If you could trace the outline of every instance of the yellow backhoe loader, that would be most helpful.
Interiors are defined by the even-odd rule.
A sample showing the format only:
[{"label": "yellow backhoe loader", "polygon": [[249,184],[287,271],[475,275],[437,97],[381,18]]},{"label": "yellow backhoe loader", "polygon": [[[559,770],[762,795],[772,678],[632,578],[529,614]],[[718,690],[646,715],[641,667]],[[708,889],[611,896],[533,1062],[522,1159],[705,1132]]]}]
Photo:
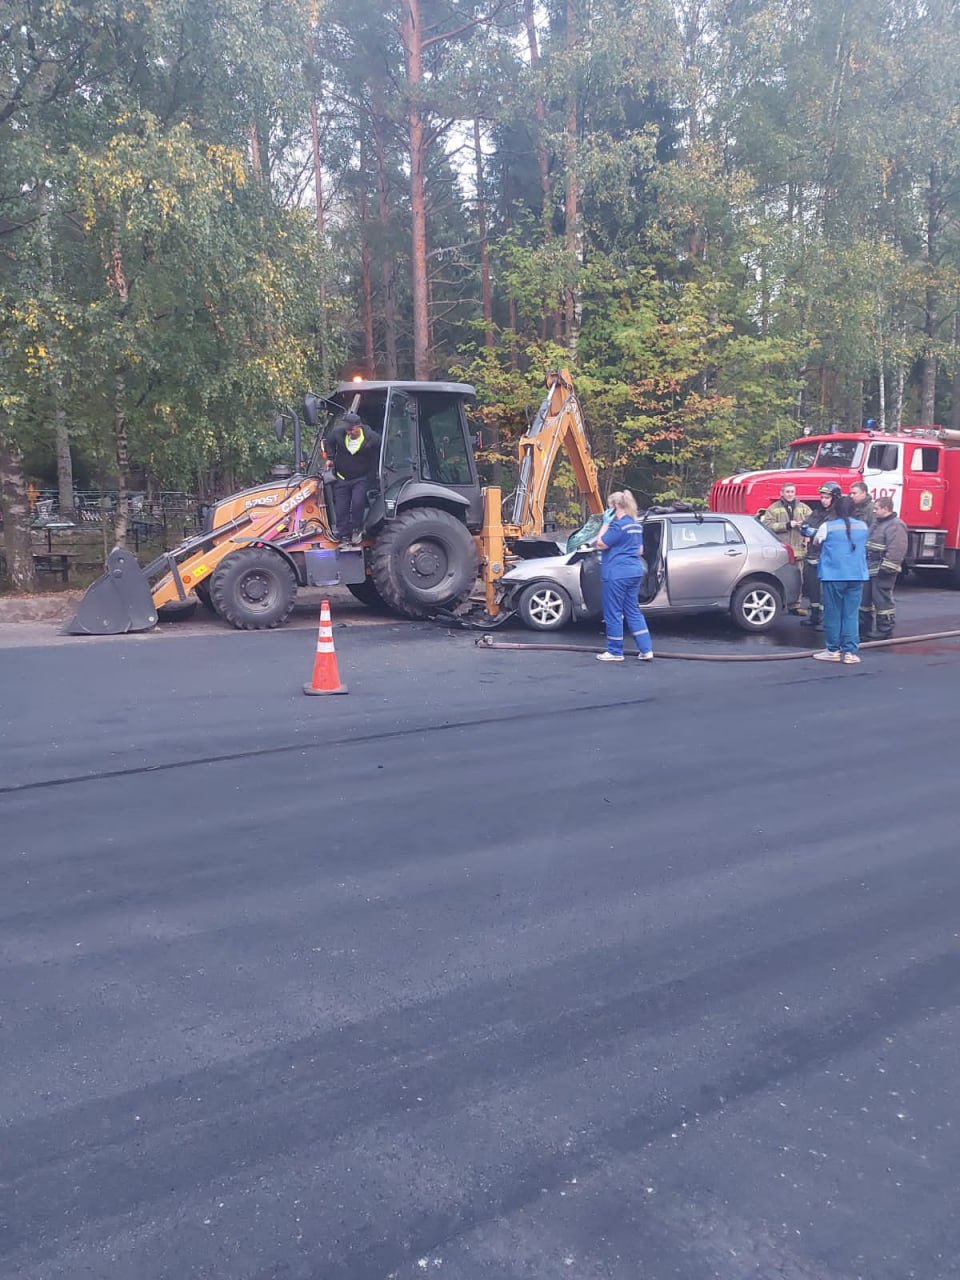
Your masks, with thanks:
[{"label": "yellow backhoe loader", "polygon": [[[276,420],[278,436],[288,421],[293,423],[296,469],[293,475],[227,497],[208,510],[204,530],[142,568],[131,552],[117,548],[108,556],[105,574],[89,588],[65,630],[69,634],[115,634],[148,629],[166,614],[184,613],[196,598],[239,629],[265,629],[282,624],[292,611],[298,587],[344,585],[363,603],[384,605],[403,616],[423,619],[461,607],[482,579],[486,619],[494,622],[499,611],[496,585],[511,559],[542,532],[547,490],[558,453],[566,451],[588,512],[603,510],[583,417],[568,371],[548,374],[546,398],[518,446],[519,480],[515,493],[504,503],[500,489],[480,486],[465,407],[475,390],[467,384],[439,382],[366,381],[341,383],[329,396],[306,395],[302,415],[316,433],[308,459],[302,457],[300,415],[290,412]],[[348,410],[356,413],[381,436],[379,468],[369,495],[362,543],[346,550],[335,535],[331,477],[322,441]]]}]

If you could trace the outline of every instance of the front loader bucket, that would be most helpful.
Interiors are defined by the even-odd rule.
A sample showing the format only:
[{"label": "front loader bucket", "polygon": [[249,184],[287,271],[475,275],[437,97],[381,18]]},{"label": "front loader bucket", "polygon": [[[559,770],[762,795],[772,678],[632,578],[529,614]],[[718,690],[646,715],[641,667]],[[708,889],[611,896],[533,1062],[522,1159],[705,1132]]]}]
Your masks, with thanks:
[{"label": "front loader bucket", "polygon": [[90,586],[81,600],[74,616],[63,628],[63,635],[110,635],[150,629],[157,624],[157,612],[153,604],[151,589],[135,556],[127,550],[116,548],[108,555],[105,573]]}]

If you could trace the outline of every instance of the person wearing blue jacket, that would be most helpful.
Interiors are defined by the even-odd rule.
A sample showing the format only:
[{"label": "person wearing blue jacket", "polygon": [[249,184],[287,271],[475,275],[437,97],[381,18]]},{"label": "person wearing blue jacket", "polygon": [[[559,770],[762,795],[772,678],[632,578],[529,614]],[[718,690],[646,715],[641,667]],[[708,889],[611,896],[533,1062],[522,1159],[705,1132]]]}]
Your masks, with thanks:
[{"label": "person wearing blue jacket", "polygon": [[833,495],[829,515],[816,531],[815,540],[820,549],[818,573],[822,591],[823,615],[826,649],[812,654],[816,660],[859,664],[859,611],[863,585],[869,578],[866,554],[868,528],[865,522],[852,516],[853,504],[851,498],[840,494],[837,485],[838,493]]},{"label": "person wearing blue jacket", "polygon": [[612,516],[601,526],[596,543],[601,552],[601,573],[603,610],[607,651],[596,656],[599,661],[621,663],[624,659],[624,624],[628,625],[638,647],[638,658],[645,661],[653,658],[651,638],[638,602],[640,587],[646,571],[643,555],[643,527],[633,495],[627,490],[611,494],[609,500]]}]

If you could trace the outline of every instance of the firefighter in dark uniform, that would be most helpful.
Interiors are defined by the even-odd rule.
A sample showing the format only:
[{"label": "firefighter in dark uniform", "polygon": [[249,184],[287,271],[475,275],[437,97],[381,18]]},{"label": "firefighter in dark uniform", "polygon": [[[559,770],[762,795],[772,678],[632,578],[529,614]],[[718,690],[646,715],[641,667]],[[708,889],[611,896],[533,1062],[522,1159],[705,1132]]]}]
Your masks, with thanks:
[{"label": "firefighter in dark uniform", "polygon": [[895,622],[894,588],[908,550],[909,535],[906,524],[895,515],[892,497],[880,496],[874,504],[874,516],[866,545],[869,579],[865,585],[860,610],[860,639],[869,637],[875,626],[877,639],[892,638]]},{"label": "firefighter in dark uniform", "polygon": [[864,482],[858,481],[851,485],[849,493],[853,503],[852,517],[863,521],[869,529],[874,517],[874,502],[870,497],[868,488]]},{"label": "firefighter in dark uniform", "polygon": [[832,509],[842,494],[840,486],[834,482],[827,482],[820,487],[819,492],[821,505],[819,509],[814,508],[808,521],[804,528],[804,532],[808,539],[803,569],[803,589],[810,603],[810,616],[801,619],[801,626],[812,627],[819,630],[823,630],[823,615],[820,582],[818,574],[821,546],[813,539],[813,533],[827,520],[831,518]]}]

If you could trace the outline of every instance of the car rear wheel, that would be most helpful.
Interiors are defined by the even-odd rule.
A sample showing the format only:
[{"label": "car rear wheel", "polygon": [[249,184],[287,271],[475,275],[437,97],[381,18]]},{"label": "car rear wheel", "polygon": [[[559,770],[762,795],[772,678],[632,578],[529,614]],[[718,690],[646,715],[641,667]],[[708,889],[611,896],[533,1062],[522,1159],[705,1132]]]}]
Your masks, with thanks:
[{"label": "car rear wheel", "polygon": [[760,632],[768,630],[778,618],[782,608],[782,601],[776,589],[767,583],[758,581],[741,584],[733,593],[730,610],[734,623],[743,630],[749,632]]},{"label": "car rear wheel", "polygon": [[534,630],[547,631],[560,629],[568,623],[572,614],[572,605],[570,597],[565,590],[555,584],[542,582],[532,584],[524,589],[519,598],[517,608],[520,618],[526,626]]}]

